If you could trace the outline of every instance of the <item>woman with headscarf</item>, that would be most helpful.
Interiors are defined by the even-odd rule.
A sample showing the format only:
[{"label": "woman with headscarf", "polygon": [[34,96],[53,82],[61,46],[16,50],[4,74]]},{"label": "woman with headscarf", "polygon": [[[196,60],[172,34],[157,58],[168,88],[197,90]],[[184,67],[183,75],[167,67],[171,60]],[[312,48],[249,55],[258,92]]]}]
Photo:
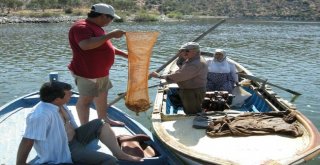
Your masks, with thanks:
[{"label": "woman with headscarf", "polygon": [[232,62],[227,59],[226,52],[222,49],[216,49],[215,52],[213,59],[207,60],[208,67],[207,84],[207,91],[227,91],[232,94],[232,91],[235,85],[238,85],[238,78],[237,71],[235,66]]}]

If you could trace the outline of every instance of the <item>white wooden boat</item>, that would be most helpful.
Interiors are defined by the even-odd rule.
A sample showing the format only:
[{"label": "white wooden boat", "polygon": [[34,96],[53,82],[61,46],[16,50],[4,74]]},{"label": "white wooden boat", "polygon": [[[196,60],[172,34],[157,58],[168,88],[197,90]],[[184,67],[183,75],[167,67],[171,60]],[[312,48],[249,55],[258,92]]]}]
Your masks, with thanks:
[{"label": "white wooden boat", "polygon": [[[312,122],[303,115],[294,105],[278,96],[270,87],[269,85],[254,81],[242,80],[247,82],[248,89],[253,95],[246,100],[243,107],[235,111],[240,113],[248,111],[253,111],[253,104],[255,113],[272,111],[277,112],[285,111],[296,112],[297,124],[303,129],[303,135],[299,137],[292,137],[275,134],[257,136],[257,135],[241,137],[235,136],[213,137],[209,137],[206,133],[205,129],[197,129],[193,128],[193,122],[196,116],[189,115],[185,115],[182,109],[175,110],[167,94],[174,89],[178,88],[176,84],[159,85],[154,104],[152,116],[152,125],[155,133],[164,144],[185,161],[186,164],[236,164],[247,165],[270,164],[299,164],[307,161],[317,156],[320,152],[320,136],[319,132]],[[251,75],[253,74],[237,62],[233,61],[236,65],[238,72]],[[164,74],[176,70],[175,60],[164,69]],[[205,55],[214,56],[209,53],[202,53]],[[160,80],[162,84],[166,80]]]},{"label": "white wooden boat", "polygon": [[[1,136],[0,151],[1,151],[0,158],[0,165],[8,165],[15,164],[18,147],[21,140],[23,134],[27,116],[31,111],[32,107],[37,104],[40,100],[38,91],[16,99],[0,107],[0,132]],[[169,164],[173,165],[175,164],[179,164],[179,159],[173,155],[169,153],[172,153],[162,145],[161,141],[156,137],[146,128],[121,110],[113,106],[108,109],[108,114],[110,118],[121,121],[125,123],[125,127],[112,127],[116,135],[130,135],[143,134],[149,136],[150,140],[143,142],[146,145],[151,146],[154,150],[156,154],[152,157],[146,157],[143,162],[137,162],[121,161],[118,163],[125,165],[141,164],[158,165]],[[112,154],[110,150],[104,145],[99,141],[97,140],[90,143],[89,148],[103,152],[107,153]],[[75,117],[77,116],[75,105],[79,96],[75,91],[72,96],[69,103],[67,105],[72,112]],[[29,153],[28,161],[31,165],[35,161],[36,157],[36,153],[33,148],[30,154]],[[90,115],[90,120],[97,118],[97,116],[94,108],[92,105]],[[79,124],[79,120],[75,121]]]}]

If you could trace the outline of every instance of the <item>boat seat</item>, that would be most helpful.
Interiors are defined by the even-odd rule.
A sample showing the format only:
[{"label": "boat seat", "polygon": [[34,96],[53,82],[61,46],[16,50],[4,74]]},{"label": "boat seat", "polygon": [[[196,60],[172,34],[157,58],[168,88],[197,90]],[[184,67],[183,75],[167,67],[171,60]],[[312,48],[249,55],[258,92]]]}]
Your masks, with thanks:
[{"label": "boat seat", "polygon": [[243,87],[243,89],[252,94],[249,98],[245,100],[244,104],[241,106],[239,110],[241,111],[250,112],[268,112],[272,111],[272,110],[266,102],[259,96],[253,91],[248,88],[250,87]]},{"label": "boat seat", "polygon": [[175,86],[171,86],[173,87],[169,87],[167,91],[166,108],[166,115],[173,115],[178,113],[178,111],[183,111],[183,107],[181,101],[180,101],[178,93],[177,93],[179,88]]}]

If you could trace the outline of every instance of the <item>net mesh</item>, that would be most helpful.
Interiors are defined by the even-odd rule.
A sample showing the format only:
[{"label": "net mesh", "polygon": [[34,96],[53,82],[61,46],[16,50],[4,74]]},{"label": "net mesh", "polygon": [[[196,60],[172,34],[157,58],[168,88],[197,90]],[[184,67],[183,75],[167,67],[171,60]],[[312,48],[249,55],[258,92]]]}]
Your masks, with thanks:
[{"label": "net mesh", "polygon": [[128,50],[128,58],[129,66],[128,77],[127,92],[125,100],[125,104],[127,108],[138,113],[139,112],[147,111],[150,107],[149,97],[148,90],[148,80],[150,60],[152,49],[157,39],[159,32],[126,32],[126,39]]}]

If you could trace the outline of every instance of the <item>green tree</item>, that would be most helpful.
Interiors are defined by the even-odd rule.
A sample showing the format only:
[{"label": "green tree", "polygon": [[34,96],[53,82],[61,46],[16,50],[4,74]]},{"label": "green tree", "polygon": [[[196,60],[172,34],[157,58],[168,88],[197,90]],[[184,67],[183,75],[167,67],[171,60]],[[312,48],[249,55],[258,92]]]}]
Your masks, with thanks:
[{"label": "green tree", "polygon": [[23,6],[23,2],[19,0],[1,0],[0,3],[1,12],[4,13],[6,8],[7,9],[7,13],[8,15],[11,11],[11,9],[15,10],[22,7]]},{"label": "green tree", "polygon": [[0,3],[1,13],[5,13],[5,9],[6,9],[10,0],[1,0]]},{"label": "green tree", "polygon": [[112,6],[117,10],[124,10],[122,11],[131,10],[129,11],[136,10],[138,8],[136,4],[137,3],[131,0],[117,0],[116,2],[115,0],[113,4],[112,2]]},{"label": "green tree", "polygon": [[50,2],[51,4],[50,0],[32,0],[28,3],[27,8],[36,10],[39,9],[41,9],[44,13],[45,9],[48,9],[49,7]]}]

